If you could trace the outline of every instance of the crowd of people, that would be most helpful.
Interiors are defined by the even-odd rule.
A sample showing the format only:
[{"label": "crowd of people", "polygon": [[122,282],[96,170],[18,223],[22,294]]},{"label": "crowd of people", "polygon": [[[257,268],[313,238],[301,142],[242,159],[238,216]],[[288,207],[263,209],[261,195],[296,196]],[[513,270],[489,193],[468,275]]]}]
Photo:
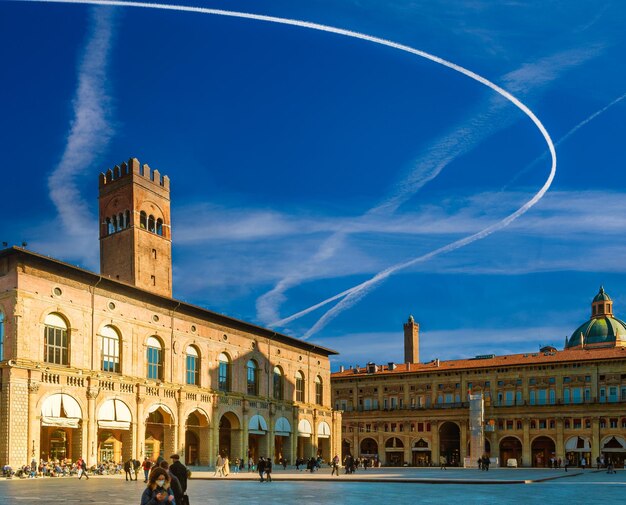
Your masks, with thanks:
[{"label": "crowd of people", "polygon": [[8,478],[12,477],[25,478],[60,477],[75,476],[89,478],[89,475],[108,475],[121,473],[122,469],[122,465],[111,461],[105,461],[101,462],[96,465],[88,466],[82,457],[75,461],[67,459],[40,459],[39,462],[33,458],[31,462],[15,469],[6,464],[2,469],[3,476]]}]

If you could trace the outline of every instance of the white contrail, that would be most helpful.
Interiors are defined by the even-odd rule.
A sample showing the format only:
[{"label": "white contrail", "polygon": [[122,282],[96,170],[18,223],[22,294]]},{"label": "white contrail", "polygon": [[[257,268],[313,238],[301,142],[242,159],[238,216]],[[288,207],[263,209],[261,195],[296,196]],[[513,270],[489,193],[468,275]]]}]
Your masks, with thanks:
[{"label": "white contrail", "polygon": [[[324,305],[340,298],[344,298],[341,302],[324,314],[306,333],[303,338],[308,338],[327,324],[342,311],[347,309],[356,303],[378,284],[397,271],[408,267],[416,263],[425,261],[435,256],[452,251],[469,243],[482,238],[506,226],[529,209],[531,205],[532,199],[523,207],[503,220],[475,234],[455,242],[412,260],[392,266],[363,283],[319,303],[312,307],[284,319],[285,323],[302,316]],[[567,140],[580,129],[618,103],[626,98],[625,93],[595,112],[573,127],[554,144],[558,146]],[[524,172],[546,156],[542,155],[531,162],[520,173]],[[520,212],[525,207],[524,211]]]},{"label": "white contrail", "polygon": [[76,180],[84,170],[106,146],[111,135],[111,129],[108,119],[109,98],[105,89],[107,60],[111,47],[113,10],[92,9],[92,29],[78,69],[78,86],[73,103],[74,115],[61,160],[48,179],[49,195],[55,206],[66,231],[75,240],[81,242],[77,249],[84,254],[92,248],[86,244],[93,243],[93,221],[88,205],[81,196]]},{"label": "white contrail", "polygon": [[[546,182],[535,196],[518,210],[503,220],[475,234],[455,242],[426,255],[389,268],[363,283],[322,303],[327,303],[342,296],[347,297],[324,316],[306,335],[311,336],[313,328],[318,328],[323,319],[328,317],[330,312],[335,313],[356,297],[362,291],[401,269],[439,254],[453,250],[486,236],[506,226],[533,206],[548,191],[556,172],[556,153],[554,145],[545,127],[530,109],[518,99],[510,93],[484,77],[461,66],[429,53],[392,41],[345,29],[299,20],[247,13],[189,6],[113,0],[26,0],[35,2],[52,3],[101,5],[157,9],[206,14],[255,20],[312,29],[362,40],[385,46],[422,57],[458,72],[488,87],[510,101],[530,118],[545,139],[552,158],[551,170]],[[282,323],[295,319],[294,315],[277,323]]]}]

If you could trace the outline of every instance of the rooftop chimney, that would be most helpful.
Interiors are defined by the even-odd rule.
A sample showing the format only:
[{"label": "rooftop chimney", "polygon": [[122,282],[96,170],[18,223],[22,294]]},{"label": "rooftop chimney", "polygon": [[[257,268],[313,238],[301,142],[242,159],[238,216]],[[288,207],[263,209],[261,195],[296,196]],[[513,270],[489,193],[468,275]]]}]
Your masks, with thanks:
[{"label": "rooftop chimney", "polygon": [[404,362],[414,364],[419,363],[419,324],[415,322],[413,316],[409,316],[408,322],[404,324]]}]

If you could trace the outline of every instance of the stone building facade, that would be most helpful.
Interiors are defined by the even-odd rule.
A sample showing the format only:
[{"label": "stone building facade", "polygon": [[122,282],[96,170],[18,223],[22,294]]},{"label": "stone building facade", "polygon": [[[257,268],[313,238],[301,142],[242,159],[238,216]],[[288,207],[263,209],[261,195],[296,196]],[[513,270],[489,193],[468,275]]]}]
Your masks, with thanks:
[{"label": "stone building facade", "polygon": [[467,460],[470,454],[469,394],[482,394],[484,401],[483,450],[502,465],[511,464],[529,467],[547,466],[552,459],[570,460],[572,464],[596,462],[596,458],[611,459],[622,468],[626,457],[626,324],[613,316],[613,302],[602,288],[592,302],[591,318],[577,329],[566,342],[564,350],[546,346],[537,352],[500,356],[488,355],[467,359],[445,361],[436,359],[426,363],[411,360],[417,353],[419,327],[411,316],[404,326],[405,345],[409,341],[406,363],[378,365],[370,362],[364,367],[345,368],[331,375],[333,403],[336,409],[344,411],[342,423],[342,454],[378,459],[382,464],[423,466],[436,465],[445,460],[449,464],[476,463]]},{"label": "stone building facade", "polygon": [[187,464],[213,464],[218,453],[234,458],[268,456],[277,460],[320,455],[327,460],[340,451],[341,414],[331,409],[329,356],[336,352],[171,298],[171,226],[169,210],[169,180],[134,159],[100,176],[100,233],[102,274],[94,273],[15,246],[0,252],[0,463],[18,466],[39,458],[85,458],[90,465],[99,461],[164,456],[178,452]]}]

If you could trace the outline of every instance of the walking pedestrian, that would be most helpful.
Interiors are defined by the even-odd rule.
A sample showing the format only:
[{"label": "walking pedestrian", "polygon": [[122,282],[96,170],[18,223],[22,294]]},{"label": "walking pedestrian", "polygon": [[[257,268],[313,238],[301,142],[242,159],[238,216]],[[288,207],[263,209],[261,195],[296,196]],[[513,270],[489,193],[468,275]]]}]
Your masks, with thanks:
[{"label": "walking pedestrian", "polygon": [[125,461],[123,466],[125,474],[125,480],[127,481],[131,481],[133,480],[131,471],[132,465],[132,459],[129,458],[127,461]]},{"label": "walking pedestrian", "polygon": [[264,481],[265,462],[263,457],[260,457],[257,464],[257,467],[260,478],[260,482],[263,483]]},{"label": "walking pedestrian", "polygon": [[189,500],[186,494],[187,489],[188,485],[188,479],[190,475],[190,471],[184,464],[180,462],[180,457],[177,453],[170,456],[172,463],[169,468],[170,473],[177,477],[180,483],[182,489],[183,495],[183,499],[181,503],[176,502],[176,505],[189,505]]},{"label": "walking pedestrian", "polygon": [[271,458],[266,458],[265,461],[265,473],[267,482],[272,482],[271,471],[272,473],[272,463]]},{"label": "walking pedestrian", "polygon": [[145,457],[143,462],[142,464],[142,468],[144,472],[144,483],[148,482],[149,473],[151,468],[152,468],[152,462],[147,458],[149,457]]},{"label": "walking pedestrian", "polygon": [[146,489],[143,492],[141,499],[141,505],[175,505],[175,498],[172,490],[170,486],[170,479],[167,471],[157,466],[150,474]]},{"label": "walking pedestrian", "polygon": [[331,476],[336,473],[337,477],[339,476],[339,458],[336,454],[332,461],[332,469]]},{"label": "walking pedestrian", "polygon": [[87,474],[87,465],[85,461],[81,456],[77,461],[76,465],[77,465],[78,478],[80,481],[83,475],[84,475],[87,481],[88,479],[89,481],[89,477]]},{"label": "walking pedestrian", "polygon": [[179,505],[183,503],[183,492],[181,484],[179,480],[170,470],[168,462],[164,460],[160,463],[159,467],[167,471],[170,482],[170,487],[174,495],[175,500],[175,504]]}]

